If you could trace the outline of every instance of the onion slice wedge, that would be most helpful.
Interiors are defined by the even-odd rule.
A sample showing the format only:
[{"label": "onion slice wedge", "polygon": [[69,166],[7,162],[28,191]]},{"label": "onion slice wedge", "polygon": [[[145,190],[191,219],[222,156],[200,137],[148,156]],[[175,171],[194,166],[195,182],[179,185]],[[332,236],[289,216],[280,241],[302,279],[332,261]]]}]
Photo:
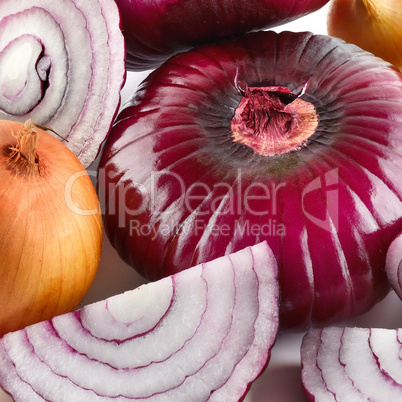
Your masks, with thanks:
[{"label": "onion slice wedge", "polygon": [[304,337],[301,348],[302,374],[302,382],[309,400],[330,402],[335,401],[397,401],[402,400],[402,362],[401,358],[402,346],[402,329],[394,329],[346,327],[347,328],[328,327],[321,329],[310,329]]},{"label": "onion slice wedge", "polygon": [[120,104],[120,92],[125,80],[125,45],[120,26],[121,22],[118,8],[113,0],[33,0],[27,1],[1,0],[0,5],[0,119],[24,122],[31,118],[35,123],[49,127],[66,139],[65,143],[79,158],[84,166],[88,167],[95,159],[103,142],[107,135]]},{"label": "onion slice wedge", "polygon": [[142,285],[138,288],[83,307],[77,310],[5,335],[0,341],[0,384],[17,401],[97,401],[102,400],[179,401],[183,400],[237,401],[245,395],[251,383],[267,365],[278,329],[279,292],[276,261],[268,245],[264,242],[206,263],[201,264],[161,280]]}]

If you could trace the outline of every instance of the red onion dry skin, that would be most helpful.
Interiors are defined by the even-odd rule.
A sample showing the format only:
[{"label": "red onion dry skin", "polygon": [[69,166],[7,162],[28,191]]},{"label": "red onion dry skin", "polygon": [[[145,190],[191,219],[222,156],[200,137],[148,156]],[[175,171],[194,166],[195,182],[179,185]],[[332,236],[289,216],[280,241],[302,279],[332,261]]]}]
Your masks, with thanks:
[{"label": "red onion dry skin", "polygon": [[402,369],[400,357],[401,351],[402,334],[401,329],[357,328],[341,328],[330,327],[326,328],[309,330],[303,339],[301,350],[303,386],[310,401],[324,401],[328,402],[343,401],[399,401],[402,397]]},{"label": "red onion dry skin", "polygon": [[250,384],[266,366],[278,329],[279,292],[276,260],[265,242],[231,255],[194,267],[162,280],[144,285],[136,289],[84,307],[80,310],[8,334],[0,340],[0,384],[17,402],[42,400],[63,401],[165,401],[238,401],[247,391]]},{"label": "red onion dry skin", "polygon": [[246,86],[241,92],[243,96],[231,122],[232,140],[246,145],[253,149],[255,153],[264,156],[276,156],[296,150],[304,145],[314,133],[318,125],[318,117],[313,105],[291,94],[287,88],[275,87],[250,88]]},{"label": "red onion dry skin", "polygon": [[[402,227],[402,77],[389,64],[340,39],[308,33],[276,33],[267,31],[204,46],[175,56],[149,75],[119,116],[106,144],[100,162],[98,192],[101,201],[106,232],[121,257],[146,277],[153,280],[254,244],[265,239],[273,250],[279,265],[281,292],[281,328],[303,329],[313,323],[323,325],[365,312],[388,293],[389,286],[384,270],[386,249]],[[251,87],[286,87],[291,94],[313,105],[318,116],[318,127],[297,150],[273,156],[261,156],[250,147],[232,140],[231,123],[243,95],[238,82]]]},{"label": "red onion dry skin", "polygon": [[321,8],[329,1],[327,0],[254,0],[251,8],[249,0],[157,0],[153,1],[135,0],[115,0],[121,12],[123,31],[127,46],[127,69],[134,71],[140,71],[157,67],[172,55],[176,53],[204,43],[213,42],[217,39],[242,34],[250,31],[277,26],[297,19]]},{"label": "red onion dry skin", "polygon": [[402,231],[392,242],[387,252],[385,269],[389,282],[393,289],[402,300]]},{"label": "red onion dry skin", "polygon": [[0,118],[24,122],[29,118],[39,124],[51,127],[68,141],[64,143],[78,156],[84,167],[88,167],[95,159],[114,119],[120,103],[120,91],[125,79],[125,54],[124,39],[121,32],[119,12],[114,0],[29,0],[2,0],[0,6]]}]

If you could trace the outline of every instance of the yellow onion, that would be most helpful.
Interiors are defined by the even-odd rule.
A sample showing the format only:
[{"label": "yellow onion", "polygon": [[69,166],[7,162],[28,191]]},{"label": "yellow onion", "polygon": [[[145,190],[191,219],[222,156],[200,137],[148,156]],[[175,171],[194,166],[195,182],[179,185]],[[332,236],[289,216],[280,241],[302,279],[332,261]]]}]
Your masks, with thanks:
[{"label": "yellow onion", "polygon": [[400,70],[402,70],[402,4],[401,0],[333,0],[330,6],[327,21],[328,34],[334,36],[338,37],[356,45],[391,63]]},{"label": "yellow onion", "polygon": [[0,131],[0,335],[75,309],[86,294],[95,276],[99,263],[102,244],[102,224],[98,198],[89,176],[78,158],[57,138],[38,127],[30,120],[25,123],[1,120]]}]

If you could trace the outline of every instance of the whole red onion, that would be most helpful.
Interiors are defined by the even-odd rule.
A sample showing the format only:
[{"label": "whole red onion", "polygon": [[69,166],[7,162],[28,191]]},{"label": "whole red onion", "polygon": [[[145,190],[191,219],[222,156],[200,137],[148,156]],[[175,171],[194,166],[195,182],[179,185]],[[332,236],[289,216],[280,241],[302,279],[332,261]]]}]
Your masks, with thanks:
[{"label": "whole red onion", "polygon": [[103,208],[106,233],[122,258],[146,277],[153,280],[266,239],[278,260],[281,291],[281,328],[304,328],[310,324],[321,325],[345,319],[368,310],[388,292],[389,287],[384,270],[386,250],[402,226],[402,75],[388,64],[355,46],[329,36],[286,32],[278,34],[268,31],[211,44],[174,56],[146,79],[125,109],[121,112],[106,144],[100,164],[98,189]]},{"label": "whole red onion", "polygon": [[134,0],[116,0],[122,16],[123,33],[126,40],[127,54],[126,64],[128,69],[134,71],[139,71],[157,67],[170,56],[176,53],[204,43],[215,41],[216,39],[245,33],[249,31],[277,26],[294,20],[319,9],[326,4],[329,0],[254,0],[251,7],[249,0],[158,0],[154,1]]},{"label": "whole red onion", "polygon": [[391,243],[388,249],[386,257],[385,271],[390,284],[392,288],[396,293],[402,301],[402,233],[401,231]]}]

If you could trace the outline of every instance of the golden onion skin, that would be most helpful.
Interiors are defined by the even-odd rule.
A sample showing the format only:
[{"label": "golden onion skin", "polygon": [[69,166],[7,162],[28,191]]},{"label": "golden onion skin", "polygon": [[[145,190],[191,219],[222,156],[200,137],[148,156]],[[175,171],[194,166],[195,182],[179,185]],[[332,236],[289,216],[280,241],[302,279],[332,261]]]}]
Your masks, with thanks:
[{"label": "golden onion skin", "polygon": [[84,297],[94,279],[99,263],[102,245],[102,224],[98,198],[90,178],[78,158],[60,141],[52,135],[37,127],[37,145],[35,159],[35,166],[28,170],[22,156],[13,161],[11,155],[17,144],[16,134],[23,128],[23,123],[2,120],[1,124],[0,137],[0,289],[0,335],[75,309]]},{"label": "golden onion skin", "polygon": [[346,41],[354,44],[393,64],[397,68],[402,71],[402,5],[400,0],[331,0],[327,21],[327,29],[329,35],[338,37]]}]

